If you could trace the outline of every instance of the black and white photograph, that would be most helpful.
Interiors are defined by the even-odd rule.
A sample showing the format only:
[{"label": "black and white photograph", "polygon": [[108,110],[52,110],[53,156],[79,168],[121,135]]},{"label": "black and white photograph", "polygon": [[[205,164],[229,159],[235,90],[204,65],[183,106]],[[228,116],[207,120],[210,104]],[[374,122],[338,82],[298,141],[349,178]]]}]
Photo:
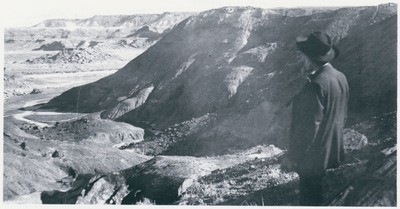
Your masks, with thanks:
[{"label": "black and white photograph", "polygon": [[296,207],[326,206],[379,207],[397,207],[397,64],[398,50],[397,1],[362,1],[340,0],[336,1],[196,0],[115,0],[111,1],[81,0],[15,0],[1,2],[3,85],[2,116],[2,208],[21,208],[75,205],[81,208],[90,205],[132,205],[149,208],[164,206],[183,208],[195,206]]}]

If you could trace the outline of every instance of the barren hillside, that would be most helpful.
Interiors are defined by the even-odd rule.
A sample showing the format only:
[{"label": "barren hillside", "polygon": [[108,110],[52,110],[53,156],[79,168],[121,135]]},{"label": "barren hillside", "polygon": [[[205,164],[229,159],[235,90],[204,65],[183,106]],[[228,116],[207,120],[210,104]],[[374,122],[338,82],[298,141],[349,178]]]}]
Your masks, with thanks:
[{"label": "barren hillside", "polygon": [[[185,20],[162,38],[159,42],[114,74],[93,83],[71,89],[50,101],[46,107],[66,111],[74,111],[78,101],[80,112],[108,111],[118,112],[118,118],[112,118],[146,128],[160,131],[179,123],[210,113],[216,113],[216,120],[168,149],[167,154],[198,155],[224,153],[232,149],[242,149],[262,143],[270,143],[284,147],[289,121],[290,101],[304,83],[300,75],[301,64],[296,56],[295,38],[315,30],[321,30],[330,34],[336,40],[342,55],[332,64],[348,76],[351,90],[350,117],[349,125],[357,123],[367,118],[396,110],[396,29],[397,21],[396,6],[388,4],[374,7],[343,8],[325,11],[302,12],[297,9],[293,12],[282,12],[282,10],[266,10],[255,8],[228,7],[204,12]],[[150,86],[154,87],[146,97],[141,99],[141,105],[124,105],[136,100]],[[108,113],[101,117],[109,117]]]}]

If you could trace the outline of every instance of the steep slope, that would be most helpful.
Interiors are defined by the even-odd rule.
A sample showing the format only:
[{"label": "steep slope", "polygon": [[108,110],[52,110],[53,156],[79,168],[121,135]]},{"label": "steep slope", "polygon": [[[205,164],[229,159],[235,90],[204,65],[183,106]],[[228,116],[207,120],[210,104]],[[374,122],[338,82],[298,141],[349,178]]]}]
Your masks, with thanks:
[{"label": "steep slope", "polygon": [[[204,12],[189,18],[179,24],[152,47],[114,74],[93,83],[74,88],[51,100],[46,107],[66,111],[75,111],[78,105],[80,112],[104,111],[109,112],[122,112],[117,119],[147,128],[162,130],[179,123],[214,112],[217,118],[198,131],[187,136],[182,140],[166,150],[165,154],[198,155],[207,155],[227,152],[232,149],[242,149],[262,143],[270,143],[284,147],[290,120],[290,109],[287,105],[298,91],[305,81],[300,75],[301,64],[294,41],[297,36],[307,34],[314,30],[326,31],[335,39],[341,50],[341,57],[334,64],[349,77],[351,89],[350,116],[352,125],[363,120],[364,116],[358,114],[368,112],[368,117],[396,110],[396,28],[397,22],[396,5],[388,4],[374,7],[345,8],[332,10],[310,10],[298,11],[266,10],[255,8],[228,7]],[[121,104],[142,100],[137,96],[149,86],[155,86],[141,106]],[[103,114],[102,117],[110,117],[115,119],[115,114]]]},{"label": "steep slope", "polygon": [[349,82],[349,86],[351,93],[349,108],[350,108],[349,123],[352,124],[357,123],[360,118],[365,119],[378,115],[390,112],[396,110],[396,103],[397,95],[396,91],[397,87],[396,83],[397,79],[397,32],[394,26],[397,25],[397,14],[384,20],[376,24],[372,24],[369,26],[351,34],[340,42],[339,47],[343,49],[342,52],[343,56],[339,57],[335,64],[340,69],[345,73]]}]

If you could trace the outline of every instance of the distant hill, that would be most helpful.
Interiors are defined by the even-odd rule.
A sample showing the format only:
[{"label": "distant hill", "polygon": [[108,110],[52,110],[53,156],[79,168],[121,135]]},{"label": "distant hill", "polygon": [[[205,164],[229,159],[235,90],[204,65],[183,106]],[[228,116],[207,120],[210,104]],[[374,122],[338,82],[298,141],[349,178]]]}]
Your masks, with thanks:
[{"label": "distant hill", "polygon": [[190,16],[196,14],[194,13],[183,12],[179,13],[175,12],[175,13],[166,12],[162,14],[152,14],[118,15],[97,15],[90,18],[84,19],[49,19],[42,22],[33,26],[39,28],[43,27],[58,28],[68,28],[75,29],[73,28],[102,27],[108,28],[113,27],[140,28],[146,25],[150,26],[153,30],[160,33],[166,29],[186,18]]},{"label": "distant hill", "polygon": [[[73,111],[88,112],[104,111],[103,117],[127,122],[151,130],[162,130],[179,123],[211,113],[216,114],[216,119],[200,129],[187,135],[184,139],[168,148],[164,154],[199,155],[211,155],[227,152],[233,149],[242,149],[261,144],[274,144],[281,147],[285,147],[290,120],[290,106],[287,105],[306,81],[300,76],[301,63],[296,55],[295,37],[317,30],[325,31],[333,37],[341,52],[341,56],[332,64],[349,77],[350,93],[349,125],[355,124],[368,118],[390,112],[396,111],[397,44],[397,4],[387,4],[377,6],[321,10],[305,9],[265,9],[246,7],[228,7],[207,11],[187,18],[163,36],[163,38],[116,73],[93,83],[73,88],[50,101],[44,108],[55,108],[62,111]],[[109,24],[120,24],[117,20],[112,19]]]},{"label": "distant hill", "polygon": [[12,28],[5,28],[5,40],[41,38],[60,38],[65,39],[69,37],[80,38],[103,38],[107,39],[114,38],[123,38],[133,33],[137,30],[146,26],[153,32],[160,35],[163,31],[172,27],[179,22],[196,13],[182,12],[180,13],[176,12],[172,13],[166,12],[162,14],[149,14],[127,15],[98,15],[85,19],[49,19],[37,24],[32,27]]}]

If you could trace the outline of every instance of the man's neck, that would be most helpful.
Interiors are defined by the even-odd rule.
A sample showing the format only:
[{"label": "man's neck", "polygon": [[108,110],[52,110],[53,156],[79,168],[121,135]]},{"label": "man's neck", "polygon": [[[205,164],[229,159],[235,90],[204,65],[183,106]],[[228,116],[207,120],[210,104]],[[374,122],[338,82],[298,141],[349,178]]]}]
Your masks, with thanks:
[{"label": "man's neck", "polygon": [[318,71],[322,69],[330,64],[329,62],[328,62],[323,65],[319,65],[321,66],[316,67],[316,69],[309,74],[312,75],[316,73]]}]

